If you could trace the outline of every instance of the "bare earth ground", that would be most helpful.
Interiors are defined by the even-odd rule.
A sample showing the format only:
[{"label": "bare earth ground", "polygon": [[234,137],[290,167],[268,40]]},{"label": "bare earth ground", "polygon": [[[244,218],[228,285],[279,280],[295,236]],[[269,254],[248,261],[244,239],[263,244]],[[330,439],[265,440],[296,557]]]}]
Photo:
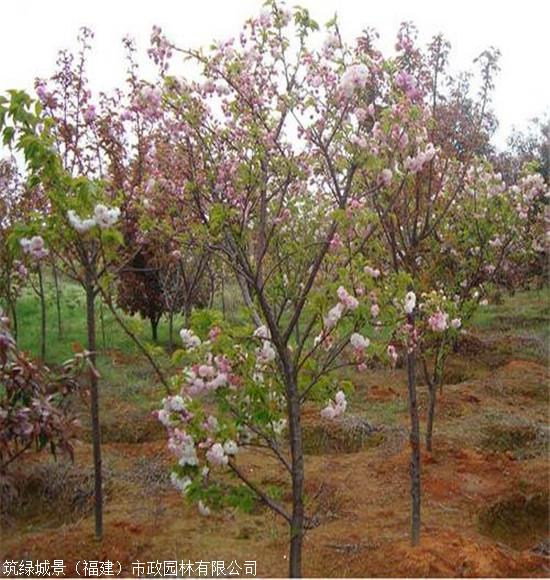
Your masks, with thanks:
[{"label": "bare earth ground", "polygon": [[[304,421],[307,449],[307,502],[321,524],[305,535],[304,574],[310,576],[521,576],[544,577],[550,575],[549,544],[548,369],[543,356],[526,356],[517,334],[480,331],[464,340],[452,361],[439,405],[433,455],[423,454],[423,520],[421,545],[414,549],[409,546],[409,493],[406,395],[403,370],[388,372],[376,371],[355,377],[356,391],[348,418],[335,430],[318,420],[318,412],[307,411]],[[228,511],[205,518],[185,503],[168,482],[169,459],[162,431],[147,414],[161,394],[152,391],[146,399],[118,395],[113,389],[104,395],[104,464],[106,479],[105,536],[102,543],[94,541],[91,490],[91,447],[88,441],[77,445],[75,465],[31,458],[23,468],[21,496],[3,524],[0,559],[64,560],[70,568],[80,559],[121,561],[128,576],[132,574],[131,562],[155,560],[256,560],[259,576],[285,576],[287,572],[287,527],[260,505],[250,514]],[[282,483],[280,473],[261,455],[249,453],[238,458],[255,480],[274,485]],[[421,385],[421,403],[425,409],[426,391]]]}]

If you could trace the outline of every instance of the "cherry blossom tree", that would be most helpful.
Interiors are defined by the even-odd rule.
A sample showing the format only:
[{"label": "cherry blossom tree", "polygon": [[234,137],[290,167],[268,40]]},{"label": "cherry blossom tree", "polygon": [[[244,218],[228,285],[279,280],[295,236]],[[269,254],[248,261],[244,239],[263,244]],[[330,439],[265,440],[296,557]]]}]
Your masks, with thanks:
[{"label": "cherry blossom tree", "polygon": [[[389,165],[381,178],[389,183],[396,178],[401,181],[402,196],[388,210],[383,197],[374,195],[368,199],[368,207],[376,214],[381,250],[375,245],[366,248],[365,256],[371,263],[368,270],[378,274],[390,271],[408,276],[410,292],[404,306],[407,317],[404,325],[396,329],[396,338],[406,352],[409,401],[411,450],[412,544],[418,543],[420,532],[421,478],[420,473],[420,422],[417,398],[417,363],[419,359],[429,390],[426,443],[431,451],[437,389],[442,385],[445,359],[457,337],[459,328],[468,321],[493,284],[503,285],[533,250],[524,238],[529,215],[537,215],[532,221],[541,223],[541,211],[525,209],[537,206],[531,202],[545,197],[540,178],[525,177],[532,186],[530,194],[521,193],[526,185],[507,185],[482,156],[489,152],[488,141],[495,122],[489,108],[494,74],[497,70],[498,51],[485,51],[477,61],[481,64],[482,87],[478,98],[469,95],[468,82],[461,82],[461,90],[452,82],[447,82],[446,58],[449,47],[442,37],[436,37],[429,46],[426,55],[415,45],[415,28],[405,23],[398,34],[395,85],[402,101],[372,126],[372,138],[367,132],[358,137],[368,147],[376,133],[378,141],[393,143],[400,152],[397,163]],[[449,95],[441,94],[439,84],[452,86]]]},{"label": "cherry blossom tree", "polygon": [[[394,177],[390,168],[401,161],[402,130],[394,130],[387,140],[380,124],[395,115],[418,117],[412,102],[401,105],[401,89],[394,90],[395,67],[377,52],[368,33],[352,48],[342,44],[336,23],[332,23],[321,51],[308,47],[310,33],[319,27],[302,8],[292,13],[272,2],[265,13],[248,21],[238,39],[219,43],[209,52],[177,49],[156,30],[152,52],[166,73],[165,53],[180,53],[203,68],[203,79],[190,82],[164,74],[163,94],[145,96],[161,120],[162,132],[187,159],[181,166],[186,180],[185,195],[212,253],[226,264],[237,279],[256,330],[231,331],[217,325],[201,335],[190,329],[181,330],[186,354],[178,356],[187,363],[185,373],[175,379],[180,394],[165,400],[158,417],[168,429],[169,446],[179,461],[173,481],[193,499],[200,501],[199,508],[205,515],[225,498],[212,480],[217,469],[226,466],[260,499],[288,522],[290,530],[290,576],[300,576],[303,534],[316,520],[304,512],[304,464],[301,415],[303,404],[324,400],[323,420],[336,420],[347,408],[346,391],[340,387],[333,371],[352,364],[366,371],[370,351],[387,360],[393,356],[381,338],[377,346],[368,335],[379,325],[392,325],[405,314],[386,295],[405,297],[405,278],[388,275],[377,295],[366,298],[366,287],[377,283],[366,271],[362,252],[375,233],[372,212],[365,211],[368,198],[379,197],[382,215],[392,207],[404,189],[405,177]],[[277,502],[238,466],[238,448],[256,444],[269,449],[291,480],[292,500],[290,510]],[[212,396],[218,404],[218,414],[210,416],[205,411]],[[288,448],[277,435],[284,423],[288,428]],[[341,358],[349,347],[348,360]]]},{"label": "cherry blossom tree", "polygon": [[21,219],[25,212],[25,207],[20,186],[20,177],[15,160],[10,158],[0,160],[0,213],[1,217],[0,222],[0,294],[6,311],[10,317],[14,336],[17,338],[18,323],[17,312],[17,301],[28,276],[28,270],[18,258],[19,248],[15,248],[10,239],[14,225]]},{"label": "cherry blossom tree", "polygon": [[[40,260],[49,252],[54,253],[62,266],[65,274],[81,284],[86,294],[87,347],[88,351],[95,480],[95,498],[96,536],[102,537],[102,487],[98,381],[99,375],[95,367],[96,361],[95,300],[98,291],[99,280],[108,272],[110,264],[117,260],[115,249],[122,241],[120,235],[112,227],[119,218],[120,210],[103,204],[103,192],[98,183],[82,177],[73,178],[63,167],[61,158],[52,146],[54,142],[49,131],[50,122],[40,115],[41,109],[25,93],[13,91],[9,100],[3,97],[0,101],[1,129],[6,140],[24,155],[28,188],[38,188],[48,199],[48,212],[18,225],[15,235],[19,236],[22,249],[34,260]],[[32,237],[22,235],[29,233]]]},{"label": "cherry blossom tree", "polygon": [[531,120],[525,131],[514,129],[507,142],[507,149],[494,155],[493,163],[499,172],[503,174],[504,179],[508,182],[514,182],[521,178],[527,164],[533,170],[540,173],[548,184],[550,177],[550,153],[548,149],[548,143],[550,139],[550,111],[546,113]]}]

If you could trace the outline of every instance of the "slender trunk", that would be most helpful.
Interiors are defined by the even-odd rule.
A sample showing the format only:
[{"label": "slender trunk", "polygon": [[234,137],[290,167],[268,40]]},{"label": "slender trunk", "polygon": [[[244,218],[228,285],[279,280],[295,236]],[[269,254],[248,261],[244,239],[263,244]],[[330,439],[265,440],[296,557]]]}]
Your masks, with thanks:
[{"label": "slender trunk", "polygon": [[215,278],[209,268],[210,276],[210,285],[209,308],[212,309],[214,305],[215,293],[216,291]]},{"label": "slender trunk", "polygon": [[434,381],[428,381],[429,397],[429,401],[427,418],[426,433],[426,447],[427,451],[432,452],[433,428],[435,416],[437,394],[437,390],[436,385]]},{"label": "slender trunk", "polygon": [[222,267],[220,284],[221,286],[221,295],[222,311],[223,319],[226,320],[226,313],[225,292],[225,276],[223,268],[223,264]]},{"label": "slender trunk", "polygon": [[[420,445],[420,434],[419,417],[416,394],[416,346],[412,343],[414,339],[410,338],[411,343],[408,346],[410,350],[407,355],[407,377],[409,404],[409,409],[411,424],[410,436],[411,456],[410,465],[411,487],[411,498],[412,502],[411,511],[411,542],[414,547],[419,543],[420,535],[421,513],[421,468]],[[412,326],[414,333],[414,319],[413,315],[409,315],[409,322]]]},{"label": "slender trunk", "polygon": [[92,273],[87,273],[86,296],[87,334],[89,357],[91,365],[89,374],[91,403],[92,436],[93,444],[94,480],[95,514],[95,535],[98,540],[102,539],[103,531],[103,506],[102,473],[101,444],[101,435],[99,417],[99,403],[98,380],[96,369],[96,336],[95,313],[95,296]]},{"label": "slender trunk", "polygon": [[159,320],[153,316],[153,317],[150,318],[151,328],[152,339],[154,343],[158,343],[158,324]]},{"label": "slender trunk", "polygon": [[[243,275],[239,272],[235,272],[235,276],[239,285],[244,303],[249,310],[252,318],[257,327],[261,326],[263,323],[261,318],[259,315],[250,293],[250,289],[247,281]],[[239,251],[234,241],[230,237],[227,240],[233,255],[233,259],[238,259],[239,255]]]},{"label": "slender trunk", "polygon": [[304,504],[303,499],[304,469],[303,446],[301,423],[300,402],[297,384],[295,378],[290,374],[286,373],[288,403],[289,431],[292,465],[292,512],[290,528],[290,544],[289,577],[302,577],[302,551],[304,528]]},{"label": "slender trunk", "polygon": [[17,304],[16,299],[12,299],[14,300],[10,300],[10,307],[12,323],[13,335],[16,341],[18,340],[18,325],[17,308]]},{"label": "slender trunk", "polygon": [[42,268],[40,264],[38,264],[39,294],[41,314],[40,348],[40,357],[42,361],[45,361],[46,355],[46,306],[44,286]]},{"label": "slender trunk", "polygon": [[54,261],[52,268],[55,289],[56,299],[57,322],[58,330],[58,337],[63,339],[63,329],[61,309],[61,293],[59,285],[58,273],[57,268]]},{"label": "slender trunk", "polygon": [[429,452],[432,452],[433,431],[435,419],[437,396],[437,391],[442,389],[445,357],[445,341],[443,341],[440,346],[436,354],[433,373],[431,377],[426,373],[429,391],[429,401],[426,432],[426,447]]},{"label": "slender trunk", "polygon": [[256,326],[261,326],[263,323],[257,311],[253,301],[251,297],[249,289],[247,285],[246,280],[244,280],[243,276],[237,273],[236,278],[238,282],[244,302],[246,306],[250,311],[252,317]]},{"label": "slender trunk", "polygon": [[187,301],[186,300],[184,307],[184,324],[186,328],[189,328],[191,323],[191,317],[192,309],[191,304]]},{"label": "slender trunk", "polygon": [[101,300],[99,304],[100,322],[102,338],[102,342],[103,350],[106,350],[106,334],[105,329],[104,312],[104,308],[103,303]]},{"label": "slender trunk", "polygon": [[174,313],[172,309],[170,309],[169,314],[169,351],[172,352],[173,350],[174,343],[173,342],[173,331]]}]

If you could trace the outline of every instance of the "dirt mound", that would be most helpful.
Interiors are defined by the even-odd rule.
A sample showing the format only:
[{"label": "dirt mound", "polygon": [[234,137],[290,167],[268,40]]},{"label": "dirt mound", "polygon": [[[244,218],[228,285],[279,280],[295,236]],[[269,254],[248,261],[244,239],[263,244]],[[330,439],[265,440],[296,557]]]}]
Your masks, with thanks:
[{"label": "dirt mound", "polygon": [[481,354],[489,352],[491,348],[487,341],[470,332],[460,332],[455,348],[455,352],[465,357],[478,356]]},{"label": "dirt mound", "polygon": [[[25,468],[12,476],[14,492],[10,502],[2,512],[2,525],[7,528],[14,524],[16,518],[35,528],[44,529],[54,528],[63,523],[70,523],[92,514],[93,508],[94,474],[91,466],[79,466],[67,460],[54,461],[44,456],[45,461],[35,462],[28,462]],[[107,501],[112,489],[113,475],[109,460],[103,466],[104,495]]]},{"label": "dirt mound", "polygon": [[550,535],[550,511],[548,491],[530,495],[515,495],[496,502],[482,511],[479,517],[479,528],[481,533],[493,539],[516,549],[526,549],[538,544]]},{"label": "dirt mound", "polygon": [[[135,444],[161,440],[166,438],[165,428],[161,424],[151,413],[140,408],[136,408],[129,405],[117,405],[117,409],[108,413],[103,413],[101,423],[101,435],[102,443],[130,443]],[[91,442],[91,431],[88,425],[89,421],[83,422],[84,428],[80,436],[81,440],[87,442]]]},{"label": "dirt mound", "polygon": [[363,418],[351,415],[347,415],[341,419],[334,421],[307,422],[303,428],[304,450],[306,454],[315,455],[321,455],[335,453],[354,453],[366,448],[378,446],[384,441],[384,435],[382,431]]},{"label": "dirt mound", "polygon": [[508,397],[515,399],[522,397],[527,400],[548,401],[550,394],[549,370],[547,366],[533,362],[522,360],[512,360],[505,365],[498,369],[487,383],[487,388],[490,393],[502,397]]},{"label": "dirt mound", "polygon": [[449,530],[436,530],[424,534],[420,545],[412,548],[406,540],[396,544],[384,546],[373,552],[372,559],[362,563],[358,558],[351,574],[357,576],[426,577],[503,577],[544,574],[544,558],[531,553],[518,553],[456,534]]},{"label": "dirt mound", "polygon": [[103,540],[99,543],[95,538],[93,532],[89,525],[84,528],[76,523],[59,527],[47,534],[39,533],[27,534],[24,541],[4,554],[0,554],[3,558],[7,556],[11,560],[52,560],[52,554],[57,554],[62,545],[62,557],[66,567],[65,571],[68,576],[75,576],[76,564],[84,559],[103,561],[109,560],[122,563],[127,575],[131,574],[131,563],[143,557],[144,551],[148,546],[147,538],[154,534],[154,530],[152,526],[145,528],[141,525],[122,521],[115,521],[106,526]]},{"label": "dirt mound", "polygon": [[486,425],[483,430],[483,434],[481,444],[486,449],[493,451],[510,453],[515,459],[527,459],[548,453],[549,435],[548,429],[541,426],[512,417],[506,417],[506,421],[502,421]]}]

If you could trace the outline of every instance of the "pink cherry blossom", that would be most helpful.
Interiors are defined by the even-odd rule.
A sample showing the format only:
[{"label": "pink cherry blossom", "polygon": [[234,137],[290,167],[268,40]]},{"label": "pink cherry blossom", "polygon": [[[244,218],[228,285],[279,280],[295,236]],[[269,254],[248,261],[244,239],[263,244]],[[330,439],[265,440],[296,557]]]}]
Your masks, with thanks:
[{"label": "pink cherry blossom", "polygon": [[445,331],[448,327],[448,314],[439,310],[434,313],[428,318],[428,324],[431,330],[435,332],[441,332]]},{"label": "pink cherry blossom", "polygon": [[350,310],[354,310],[358,307],[359,303],[357,299],[353,296],[348,293],[346,289],[342,286],[340,286],[337,291],[337,294],[340,302],[344,307],[345,309]]},{"label": "pink cherry blossom", "polygon": [[363,64],[357,64],[348,67],[341,79],[340,84],[340,89],[348,98],[352,96],[355,91],[361,89],[365,88],[368,80],[369,72],[367,66]]},{"label": "pink cherry blossom", "polygon": [[206,453],[206,457],[209,463],[215,466],[224,466],[228,464],[228,457],[225,452],[222,445],[219,443],[214,443]]},{"label": "pink cherry blossom", "polygon": [[350,337],[350,343],[356,350],[361,351],[367,348],[370,344],[370,340],[362,335],[358,333],[353,333]]},{"label": "pink cherry blossom", "polygon": [[344,392],[340,390],[336,394],[334,400],[329,401],[326,407],[322,409],[320,413],[321,417],[330,420],[332,420],[338,417],[344,413],[347,407],[347,402],[346,397]]}]

